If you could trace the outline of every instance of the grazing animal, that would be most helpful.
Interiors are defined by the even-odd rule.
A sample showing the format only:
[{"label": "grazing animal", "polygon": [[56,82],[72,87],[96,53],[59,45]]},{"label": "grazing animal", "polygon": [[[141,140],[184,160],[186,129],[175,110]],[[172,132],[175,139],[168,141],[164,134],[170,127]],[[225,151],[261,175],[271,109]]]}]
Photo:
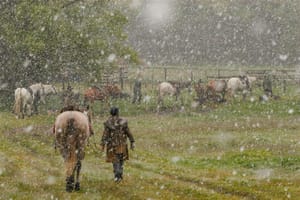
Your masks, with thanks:
[{"label": "grazing animal", "polygon": [[121,90],[117,85],[108,85],[110,84],[103,86],[104,87],[100,89],[99,87],[95,86],[89,87],[84,93],[84,104],[86,105],[87,102],[94,103],[95,100],[104,101],[108,101],[109,98],[119,98],[123,97]]},{"label": "grazing animal", "polygon": [[162,103],[163,101],[163,97],[167,95],[171,96],[175,96],[177,101],[177,99],[179,94],[179,89],[178,87],[174,87],[171,83],[167,82],[163,82],[158,85],[158,103]]},{"label": "grazing animal", "polygon": [[57,94],[57,90],[56,89],[53,85],[47,84],[42,86],[44,87],[44,94],[45,96],[53,94],[56,95]]},{"label": "grazing animal", "polygon": [[41,100],[44,104],[45,102],[45,97],[44,99],[45,95],[44,86],[42,83],[36,83],[38,84],[34,84],[28,87],[32,90],[32,94],[34,101],[38,101]]},{"label": "grazing animal", "polygon": [[106,100],[107,96],[103,91],[104,90],[102,90],[96,86],[92,86],[85,90],[83,96],[84,94],[84,104],[86,105],[87,102],[92,103],[94,103],[95,100],[104,101]]},{"label": "grazing animal", "polygon": [[41,83],[36,83],[38,84],[34,84],[28,87],[30,88],[32,92],[33,102],[33,111],[36,115],[38,112],[38,107],[37,109],[38,104],[40,101],[44,104],[46,103],[45,100],[45,96],[44,85]]},{"label": "grazing animal", "polygon": [[15,97],[14,112],[17,116],[17,118],[24,118],[25,115],[30,116],[32,113],[32,109],[33,99],[31,94],[30,91],[25,88],[17,88],[14,93]]},{"label": "grazing animal", "polygon": [[169,81],[170,84],[178,90],[178,95],[180,94],[181,90],[185,89],[186,87],[189,91],[190,92],[191,90],[192,82],[190,81]]},{"label": "grazing animal", "polygon": [[80,182],[79,178],[81,167],[81,162],[84,158],[85,154],[85,147],[91,134],[91,130],[89,124],[89,120],[87,115],[79,111],[65,111],[58,115],[56,118],[54,126],[55,142],[55,147],[58,148],[64,160],[66,173],[66,191],[68,192],[76,191],[80,190]]},{"label": "grazing animal", "polygon": [[251,90],[251,89],[248,77],[246,76],[240,76],[238,77],[234,77],[229,79],[227,83],[227,91],[232,98],[232,96],[234,97],[239,91],[242,92],[243,98],[244,100],[246,96]]},{"label": "grazing animal", "polygon": [[112,85],[108,84],[104,86],[103,89],[105,93],[106,93],[108,97],[116,98],[120,98],[122,93],[120,88],[116,85]]},{"label": "grazing animal", "polygon": [[225,97],[227,86],[227,82],[224,80],[211,80],[207,83],[206,90],[208,99],[209,98],[216,99],[217,95],[217,94],[221,94],[221,99],[217,98],[217,101],[225,101]]}]

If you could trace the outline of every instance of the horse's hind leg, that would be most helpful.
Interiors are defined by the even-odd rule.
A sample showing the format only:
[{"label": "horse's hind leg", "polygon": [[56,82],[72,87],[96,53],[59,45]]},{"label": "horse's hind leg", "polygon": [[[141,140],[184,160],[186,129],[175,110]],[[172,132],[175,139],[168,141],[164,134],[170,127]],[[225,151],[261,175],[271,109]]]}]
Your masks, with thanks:
[{"label": "horse's hind leg", "polygon": [[76,170],[76,163],[74,154],[70,154],[72,155],[66,156],[68,157],[64,159],[68,160],[64,162],[66,162],[66,172],[67,176],[66,181],[66,191],[68,192],[72,192],[74,189],[74,174]]},{"label": "horse's hind leg", "polygon": [[24,119],[24,116],[26,112],[26,105],[21,105],[20,110],[20,118],[23,119]]},{"label": "horse's hind leg", "polygon": [[82,161],[78,160],[75,169],[76,167],[76,180],[75,187],[75,191],[79,191],[80,189],[80,184],[79,179],[81,167],[81,162]]}]

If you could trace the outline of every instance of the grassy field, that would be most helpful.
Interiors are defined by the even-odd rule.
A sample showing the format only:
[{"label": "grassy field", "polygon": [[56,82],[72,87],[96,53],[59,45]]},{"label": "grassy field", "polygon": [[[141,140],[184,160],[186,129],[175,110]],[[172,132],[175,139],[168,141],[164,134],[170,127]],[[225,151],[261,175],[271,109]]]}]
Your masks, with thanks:
[{"label": "grassy field", "polygon": [[[297,95],[285,95],[280,100],[265,102],[260,102],[254,99],[243,102],[236,100],[221,104],[209,104],[196,108],[185,106],[185,110],[179,105],[167,101],[164,112],[155,113],[156,101],[144,102],[138,106],[122,101],[113,102],[121,108],[121,114],[129,120],[129,125],[136,140],[136,150],[130,152],[130,160],[125,163],[125,174],[124,181],[118,184],[113,182],[112,164],[104,162],[104,156],[99,150],[99,144],[103,128],[103,123],[108,115],[97,111],[102,105],[95,105],[93,124],[96,134],[90,140],[90,144],[86,150],[86,158],[83,162],[81,185],[81,191],[70,193],[65,192],[65,178],[62,158],[54,149],[53,143],[52,126],[56,114],[44,114],[18,121],[11,112],[0,112],[0,190],[0,199],[131,199],[143,199],[147,200],[162,199],[265,199],[298,199],[300,195],[300,106],[300,101]],[[190,104],[191,99],[183,99],[186,105]]]}]

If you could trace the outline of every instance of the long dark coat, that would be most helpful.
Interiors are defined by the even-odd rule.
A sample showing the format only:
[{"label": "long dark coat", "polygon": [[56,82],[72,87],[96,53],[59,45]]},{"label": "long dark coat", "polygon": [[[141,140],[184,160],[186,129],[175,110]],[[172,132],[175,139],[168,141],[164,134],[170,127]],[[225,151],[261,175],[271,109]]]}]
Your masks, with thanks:
[{"label": "long dark coat", "polygon": [[132,144],[134,141],[134,139],[132,134],[129,129],[127,120],[116,116],[112,117],[111,117],[105,122],[104,123],[104,130],[102,138],[101,143],[102,146],[106,145],[106,161],[109,162],[114,162],[117,157],[115,156],[118,154],[123,154],[123,160],[128,160],[129,158],[127,139],[127,137]]}]

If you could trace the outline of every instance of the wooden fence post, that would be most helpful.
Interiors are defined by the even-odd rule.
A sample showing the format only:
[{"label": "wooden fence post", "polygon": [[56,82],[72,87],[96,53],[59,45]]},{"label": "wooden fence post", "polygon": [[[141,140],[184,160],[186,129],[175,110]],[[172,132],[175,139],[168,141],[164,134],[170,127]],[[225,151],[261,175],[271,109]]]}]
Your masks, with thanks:
[{"label": "wooden fence post", "polygon": [[154,69],[152,69],[151,81],[152,87],[152,92],[154,88]]},{"label": "wooden fence post", "polygon": [[166,82],[167,78],[167,68],[164,68],[164,79]]},{"label": "wooden fence post", "polygon": [[123,67],[120,67],[119,70],[119,77],[121,88],[122,91],[123,89],[124,82],[123,77]]}]

